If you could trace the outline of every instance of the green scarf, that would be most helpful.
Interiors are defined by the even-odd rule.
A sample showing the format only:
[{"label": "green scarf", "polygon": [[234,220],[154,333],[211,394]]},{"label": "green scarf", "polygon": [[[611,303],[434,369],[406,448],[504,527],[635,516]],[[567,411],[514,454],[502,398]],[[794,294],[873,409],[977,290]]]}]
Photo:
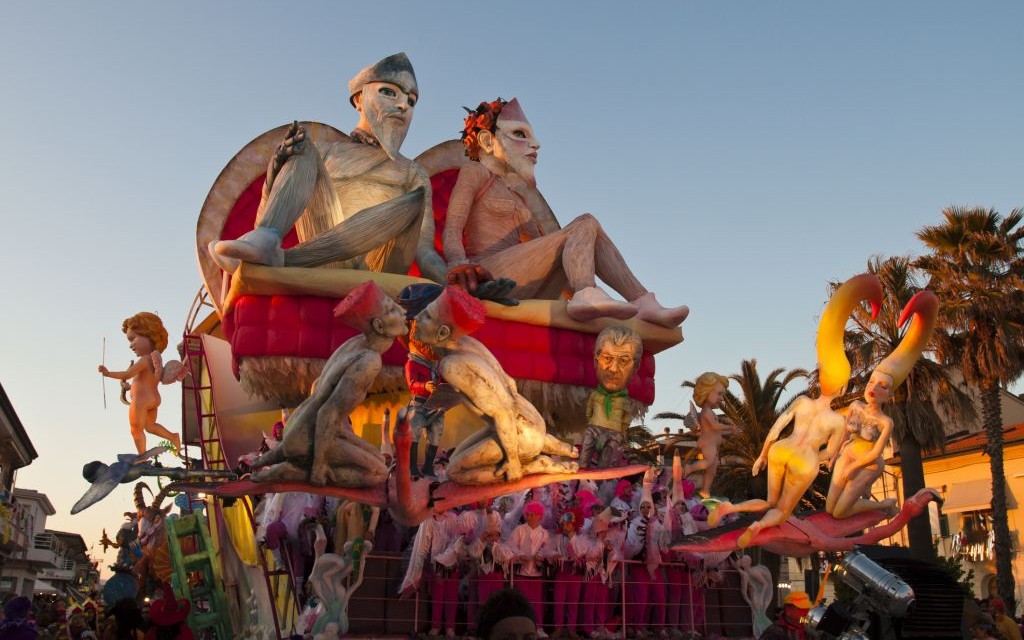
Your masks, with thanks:
[{"label": "green scarf", "polygon": [[603,395],[604,397],[604,408],[607,418],[611,418],[613,398],[624,397],[628,395],[626,388],[617,392],[610,392],[603,388],[600,384],[595,391]]}]

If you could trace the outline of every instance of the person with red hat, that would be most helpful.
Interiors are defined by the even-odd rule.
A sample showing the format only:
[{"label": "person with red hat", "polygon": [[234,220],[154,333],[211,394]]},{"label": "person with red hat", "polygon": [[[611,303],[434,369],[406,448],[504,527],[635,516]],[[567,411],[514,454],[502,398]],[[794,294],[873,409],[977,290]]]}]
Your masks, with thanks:
[{"label": "person with red hat", "polygon": [[1017,624],[1006,612],[1006,607],[1004,601],[998,598],[993,598],[990,602],[991,608],[996,630],[1003,640],[1022,640],[1022,636],[1020,628]]},{"label": "person with red hat", "polygon": [[167,638],[174,640],[193,640],[195,636],[186,623],[190,610],[190,602],[186,599],[177,599],[168,583],[163,583],[162,588],[163,597],[152,602],[149,608],[149,617],[152,625],[146,633],[145,640],[155,640]]},{"label": "person with red hat", "polygon": [[807,634],[802,619],[806,617],[812,605],[807,593],[802,591],[792,591],[785,597],[783,610],[776,621],[760,636],[759,640],[807,640]]}]

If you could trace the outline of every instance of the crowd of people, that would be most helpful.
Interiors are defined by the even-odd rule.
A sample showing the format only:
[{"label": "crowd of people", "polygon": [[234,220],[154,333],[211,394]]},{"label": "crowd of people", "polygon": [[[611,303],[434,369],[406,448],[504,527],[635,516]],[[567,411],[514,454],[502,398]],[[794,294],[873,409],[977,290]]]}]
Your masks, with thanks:
[{"label": "crowd of people", "polygon": [[[471,633],[479,604],[507,585],[522,593],[534,607],[539,636],[599,638],[612,635],[622,623],[630,636],[680,637],[704,626],[704,589],[715,576],[697,555],[675,553],[667,546],[675,533],[692,533],[697,530],[695,517],[706,518],[706,510],[688,481],[677,500],[666,487],[649,477],[645,481],[611,480],[598,484],[586,481],[574,481],[509,496],[459,511],[434,514],[420,526],[413,539],[408,570],[400,590],[407,595],[418,589],[432,601],[428,635],[455,636],[459,606],[465,610],[466,626]],[[623,603],[622,588],[627,588],[627,603]]]},{"label": "crowd of people", "polygon": [[168,585],[164,585],[163,596],[141,606],[132,598],[124,598],[105,609],[89,600],[83,605],[67,606],[59,600],[39,597],[33,600],[23,596],[13,597],[4,605],[0,622],[0,640],[191,640],[194,636],[187,625],[189,606],[186,600],[175,598]]}]

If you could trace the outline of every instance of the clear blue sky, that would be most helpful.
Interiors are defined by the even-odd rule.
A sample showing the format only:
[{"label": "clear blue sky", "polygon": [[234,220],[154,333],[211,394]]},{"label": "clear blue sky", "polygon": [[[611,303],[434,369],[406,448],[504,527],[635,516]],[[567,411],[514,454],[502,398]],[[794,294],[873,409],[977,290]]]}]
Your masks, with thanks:
[{"label": "clear blue sky", "polygon": [[[1024,83],[1020,36],[1024,5],[1009,2],[565,3],[450,4],[417,2],[17,3],[5,4],[0,21],[0,215],[5,235],[0,261],[5,303],[0,318],[0,378],[41,456],[17,483],[47,493],[58,510],[49,527],[80,532],[90,545],[117,526],[130,501],[127,487],[77,517],[67,512],[86,487],[78,472],[83,463],[132,450],[125,413],[109,380],[104,412],[98,373],[102,337],[107,338],[107,365],[122,368],[131,356],[119,328],[122,319],[140,310],[158,311],[176,336],[199,284],[194,245],[197,213],[216,175],[235,152],[256,135],[293,119],[320,120],[348,132],[356,122],[344,85],[363,66],[393,52],[405,50],[416,68],[422,95],[404,152],[411,157],[458,132],[463,106],[499,96],[520,99],[542,143],[538,183],[563,223],[584,211],[596,214],[641,278],[666,303],[691,305],[684,344],[659,356],[656,411],[683,410],[690,395],[677,385],[709,369],[733,374],[743,358],[757,358],[761,370],[814,366],[813,340],[828,281],[860,273],[871,254],[920,253],[914,233],[950,204],[991,206],[1005,212],[1021,204]],[[161,421],[173,427],[180,422],[180,390],[166,389]]]}]

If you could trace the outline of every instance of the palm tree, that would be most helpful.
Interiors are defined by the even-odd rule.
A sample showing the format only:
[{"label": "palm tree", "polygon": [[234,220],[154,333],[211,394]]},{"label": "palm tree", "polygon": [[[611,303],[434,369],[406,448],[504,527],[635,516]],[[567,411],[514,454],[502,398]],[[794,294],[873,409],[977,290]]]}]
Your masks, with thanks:
[{"label": "palm tree", "polygon": [[1000,389],[1018,378],[1024,370],[1024,230],[1018,226],[1024,218],[1024,210],[1017,208],[1004,217],[993,209],[950,207],[943,210],[944,223],[922,228],[917,235],[931,251],[915,263],[931,277],[928,287],[936,293],[942,306],[937,351],[942,361],[959,367],[965,379],[981,391],[982,415],[992,476],[992,508],[997,577],[999,592],[1009,611],[1014,611],[1014,579],[1012,573],[1011,543],[1008,525],[1003,457],[1003,440]]},{"label": "palm tree", "polygon": [[[936,408],[941,408],[946,415],[958,420],[974,420],[974,408],[969,396],[949,377],[948,369],[929,359],[921,358],[903,383],[896,391],[883,410],[894,422],[893,436],[899,447],[902,471],[904,496],[912,496],[925,486],[921,450],[944,447],[945,435],[943,420]],[[896,256],[883,258],[876,255],[868,261],[867,270],[878,277],[883,289],[884,300],[878,317],[874,320],[863,306],[854,311],[846,336],[846,345],[853,372],[849,388],[857,391],[842,398],[845,404],[859,397],[875,367],[897,348],[904,336],[898,322],[901,311],[910,298],[920,290],[917,273],[908,257]],[[935,556],[928,516],[924,513],[911,521],[908,530],[911,551],[917,557],[930,560]],[[842,283],[832,283],[833,290]]]}]

